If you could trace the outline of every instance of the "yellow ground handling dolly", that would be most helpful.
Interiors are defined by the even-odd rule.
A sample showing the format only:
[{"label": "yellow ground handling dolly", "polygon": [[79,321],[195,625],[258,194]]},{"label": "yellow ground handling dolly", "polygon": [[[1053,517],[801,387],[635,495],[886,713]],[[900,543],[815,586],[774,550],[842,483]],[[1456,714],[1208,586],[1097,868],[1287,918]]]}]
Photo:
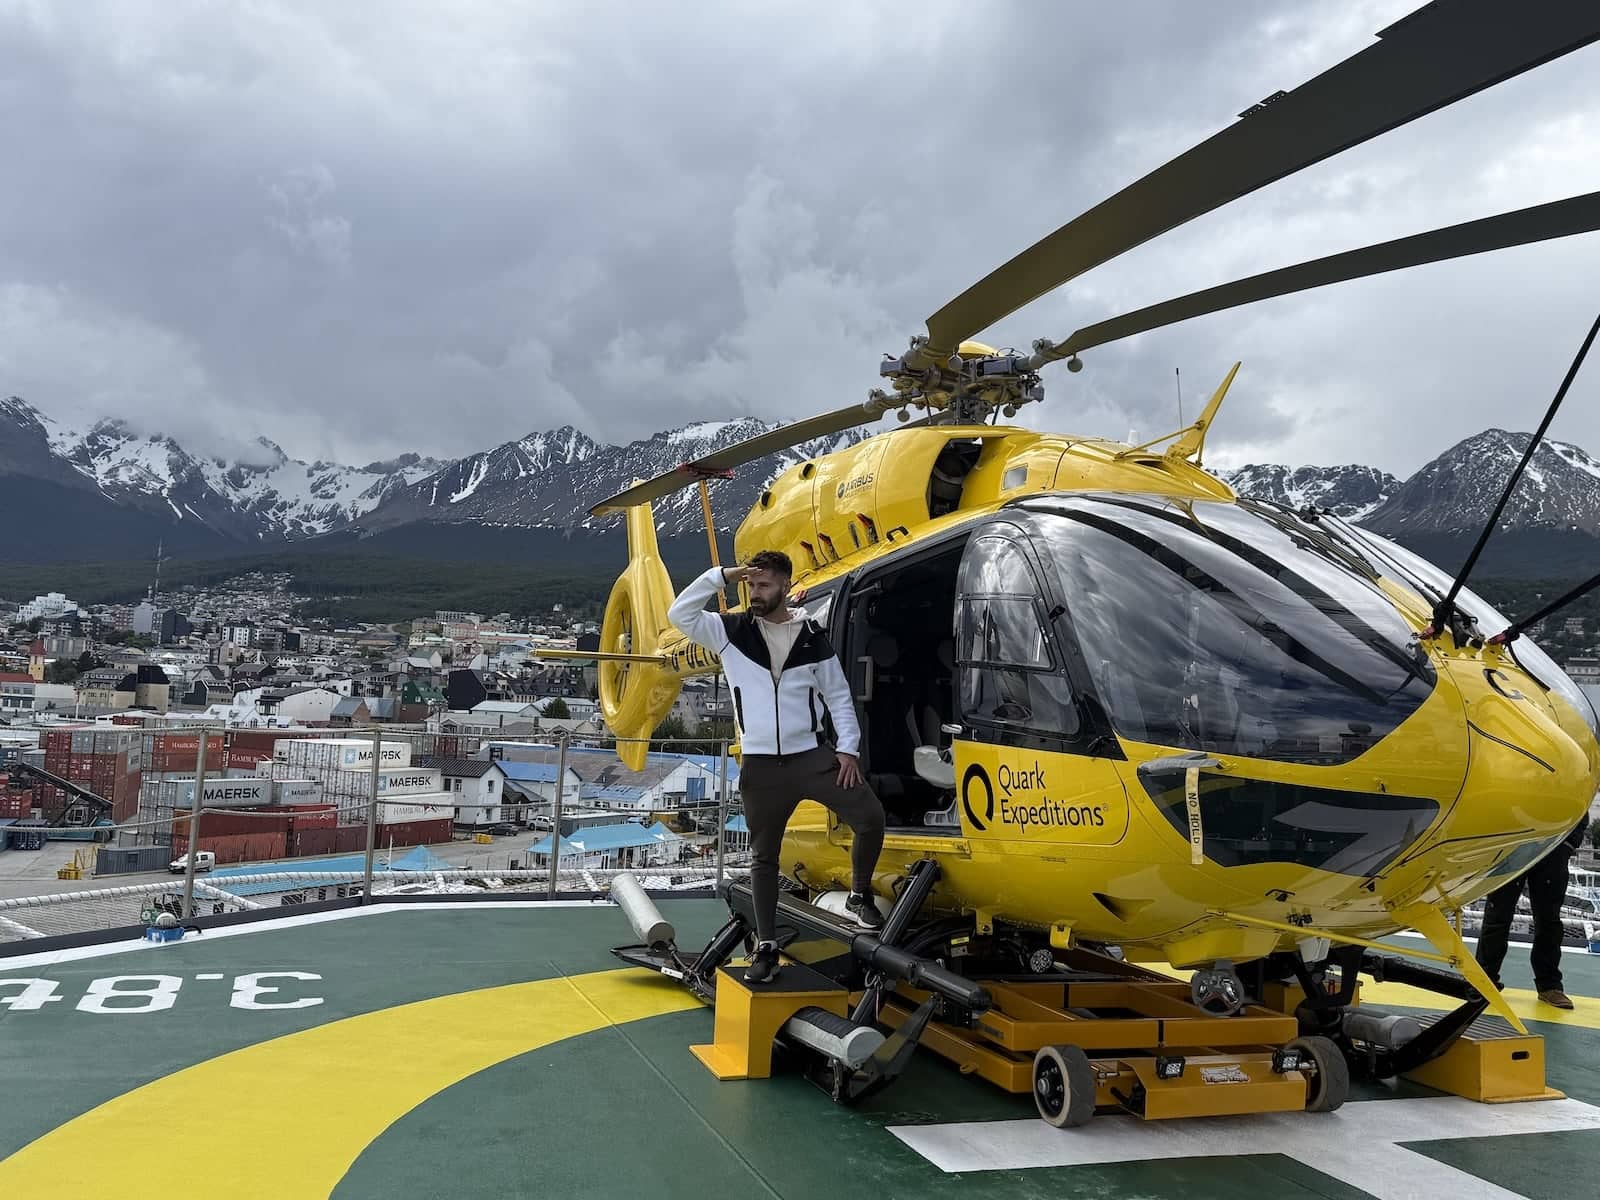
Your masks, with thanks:
[{"label": "yellow ground handling dolly", "polygon": [[[1098,1112],[1121,1111],[1143,1119],[1336,1110],[1357,1078],[1406,1078],[1473,1100],[1501,1102],[1559,1097],[1544,1085],[1543,1040],[1483,1015],[1487,1002],[1460,976],[1354,945],[1331,955],[1338,971],[1319,976],[1266,961],[1253,973],[1187,981],[1126,962],[1104,948],[1037,949],[1020,957],[973,934],[970,920],[914,922],[939,875],[931,858],[912,867],[882,931],[868,934],[838,915],[788,894],[779,898],[779,938],[786,960],[775,983],[748,986],[730,959],[753,944],[750,892],[742,881],[725,888],[731,917],[699,954],[678,951],[673,930],[631,876],[617,876],[611,890],[643,943],[614,949],[618,957],[677,979],[716,1009],[713,1042],[691,1049],[718,1079],[764,1078],[787,1066],[800,1070],[841,1103],[852,1104],[894,1082],[919,1044],[1010,1093],[1031,1093],[1041,1118],[1058,1127],[1082,1126]],[[1419,987],[1460,1002],[1442,1015],[1380,1012],[1360,1003],[1360,976]]]}]

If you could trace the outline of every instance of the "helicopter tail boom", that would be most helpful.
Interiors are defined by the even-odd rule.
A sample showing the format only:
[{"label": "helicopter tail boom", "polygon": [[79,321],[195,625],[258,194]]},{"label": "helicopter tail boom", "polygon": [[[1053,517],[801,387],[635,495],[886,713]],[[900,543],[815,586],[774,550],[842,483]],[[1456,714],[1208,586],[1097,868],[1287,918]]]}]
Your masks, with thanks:
[{"label": "helicopter tail boom", "polygon": [[630,769],[641,770],[645,764],[651,734],[669,712],[680,690],[682,677],[692,671],[679,636],[668,621],[667,612],[674,596],[673,585],[660,555],[651,503],[647,502],[626,508],[629,563],[610,591],[602,623],[598,673],[599,702],[606,724],[617,738],[617,754]]}]

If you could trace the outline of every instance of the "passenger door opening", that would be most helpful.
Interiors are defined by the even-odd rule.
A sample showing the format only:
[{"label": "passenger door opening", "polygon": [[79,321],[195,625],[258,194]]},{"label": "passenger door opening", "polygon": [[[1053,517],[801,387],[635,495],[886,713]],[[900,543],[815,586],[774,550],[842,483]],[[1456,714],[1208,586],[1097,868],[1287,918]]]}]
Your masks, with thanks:
[{"label": "passenger door opening", "polygon": [[[941,773],[929,755],[948,747],[952,738],[941,727],[955,720],[955,659],[954,620],[959,563],[967,539],[963,536],[874,572],[851,588],[842,646],[862,726],[862,766],[868,781],[885,806],[888,828],[930,833],[959,834],[953,811],[953,788],[930,781]],[[923,771],[919,773],[916,752],[922,747]]]}]

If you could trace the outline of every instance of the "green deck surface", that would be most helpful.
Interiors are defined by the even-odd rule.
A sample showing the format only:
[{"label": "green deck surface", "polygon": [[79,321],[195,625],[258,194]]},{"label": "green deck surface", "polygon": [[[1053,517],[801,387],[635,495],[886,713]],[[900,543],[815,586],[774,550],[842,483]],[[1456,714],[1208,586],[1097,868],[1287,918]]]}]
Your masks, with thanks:
[{"label": "green deck surface", "polygon": [[[1198,1140],[1192,1153],[1164,1160],[946,1173],[890,1132],[890,1127],[958,1122],[1037,1122],[1030,1098],[1009,1096],[924,1052],[896,1085],[854,1109],[839,1108],[801,1078],[719,1084],[687,1049],[711,1037],[711,1010],[698,1007],[597,1028],[478,1070],[408,1109],[360,1149],[330,1194],[339,1198],[571,1196],[819,1197],[909,1195],[936,1197],[1357,1197],[1372,1194],[1282,1153],[1208,1157],[1205,1121],[1183,1122]],[[173,946],[21,968],[0,959],[0,979],[49,979],[55,997],[36,1008],[0,1007],[0,1197],[33,1200],[7,1174],[27,1157],[7,1158],[39,1138],[33,1156],[55,1144],[46,1134],[109,1101],[217,1056],[348,1018],[457,993],[618,968],[607,948],[631,939],[617,909],[522,906],[401,909],[291,928],[267,928],[227,937],[192,936]],[[1600,1129],[1452,1139],[1446,1126],[1435,1141],[1406,1143],[1420,1158],[1464,1171],[1481,1195],[1566,1200],[1593,1195],[1600,1172]],[[1600,1106],[1600,1028],[1543,1022],[1529,1027],[1547,1037],[1548,1082],[1584,1104]],[[84,1012],[77,1005],[96,980],[139,973],[180,978],[172,1007],[149,1013]],[[267,999],[322,998],[309,1007],[265,1011],[229,1007],[235,976],[286,970],[320,975],[315,981],[271,980],[285,989]],[[163,1180],[134,1179],[106,1195],[195,1194],[329,1195],[256,1179],[248,1194],[215,1176],[193,1189],[176,1186],[177,1173]],[[472,1029],[387,1046],[362,1065],[372,1079],[448,1049]],[[286,1108],[335,1113],[352,1098],[325,1078],[310,1077],[273,1099]],[[699,946],[722,915],[710,900],[664,904],[685,946]],[[176,1163],[193,1129],[237,1100],[221,1093],[169,1114]],[[1564,956],[1569,991],[1600,996],[1600,957]],[[1359,1086],[1351,1105],[1433,1096],[1420,1086]],[[1526,952],[1513,947],[1507,971],[1509,987],[1528,987]],[[1103,1114],[1082,1131],[1048,1131],[1059,1138],[1091,1138],[1125,1116]],[[1338,1137],[1338,1119],[1299,1113],[1289,1119]],[[62,1161],[58,1197],[100,1194],[72,1189],[74,1163]],[[266,1151],[259,1163],[297,1152],[287,1144]]]}]

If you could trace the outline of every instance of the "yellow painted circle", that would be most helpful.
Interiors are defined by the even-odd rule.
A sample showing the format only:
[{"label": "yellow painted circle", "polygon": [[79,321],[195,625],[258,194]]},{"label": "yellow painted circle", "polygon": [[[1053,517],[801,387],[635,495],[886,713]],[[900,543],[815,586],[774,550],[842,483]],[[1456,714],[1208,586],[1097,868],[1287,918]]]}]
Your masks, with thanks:
[{"label": "yellow painted circle", "polygon": [[[34,1141],[0,1164],[0,1195],[167,1200],[203,1180],[224,1187],[231,1200],[285,1200],[328,1196],[360,1154],[391,1124],[428,1099],[482,1070],[531,1051],[612,1025],[699,1007],[697,1000],[676,985],[646,971],[612,970],[452,994],[344,1019],[236,1050],[163,1077],[98,1106]],[[395,1046],[427,1046],[428,1054],[396,1056]]]}]

